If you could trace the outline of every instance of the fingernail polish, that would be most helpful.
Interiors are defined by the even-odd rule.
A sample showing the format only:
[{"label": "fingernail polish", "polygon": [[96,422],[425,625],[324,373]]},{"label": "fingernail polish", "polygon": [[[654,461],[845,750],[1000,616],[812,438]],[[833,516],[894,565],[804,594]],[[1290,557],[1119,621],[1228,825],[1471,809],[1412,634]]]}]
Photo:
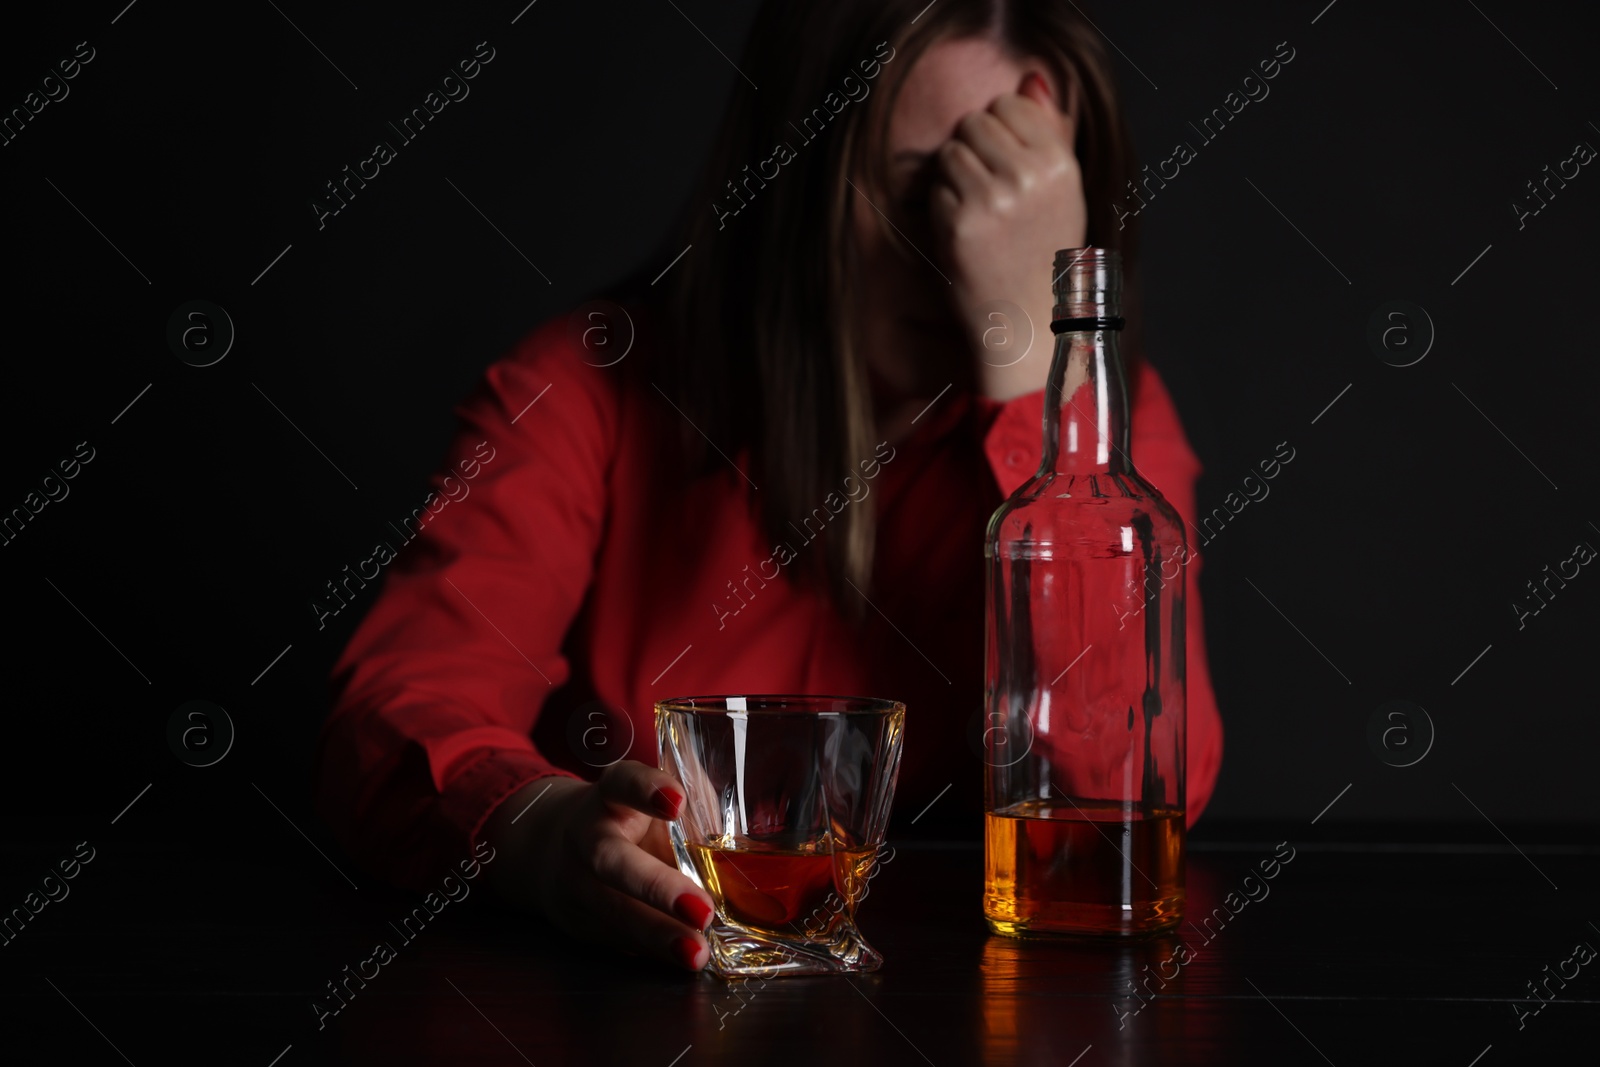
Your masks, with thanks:
[{"label": "fingernail polish", "polygon": [[677,816],[678,809],[684,799],[682,794],[668,787],[661,787],[656,790],[651,799],[652,805],[662,818],[670,820]]},{"label": "fingernail polish", "polygon": [[693,937],[685,935],[674,940],[672,946],[674,954],[686,968],[693,970],[700,970],[703,965],[697,965],[696,961],[700,952],[700,943]]},{"label": "fingernail polish", "polygon": [[702,899],[692,893],[686,892],[674,900],[673,909],[675,914],[686,923],[697,930],[704,931],[711,919],[714,909]]}]

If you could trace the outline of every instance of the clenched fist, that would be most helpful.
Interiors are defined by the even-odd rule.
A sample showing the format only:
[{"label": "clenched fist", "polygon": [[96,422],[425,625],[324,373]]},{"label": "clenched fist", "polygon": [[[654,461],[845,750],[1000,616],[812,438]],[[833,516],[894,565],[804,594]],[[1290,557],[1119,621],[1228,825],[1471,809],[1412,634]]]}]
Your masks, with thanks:
[{"label": "clenched fist", "polygon": [[[1088,214],[1080,169],[1073,150],[1075,118],[1057,107],[1042,76],[1031,72],[1023,78],[1018,92],[998,96],[987,108],[967,113],[936,153],[937,166],[928,204],[939,255],[951,284],[954,307],[978,359],[978,386],[987,396],[1003,400],[1045,387],[1051,353],[1052,264],[1057,250],[1083,246]],[[1023,358],[1030,323],[1007,323],[996,304],[1014,304],[1031,320],[1032,346]]]}]

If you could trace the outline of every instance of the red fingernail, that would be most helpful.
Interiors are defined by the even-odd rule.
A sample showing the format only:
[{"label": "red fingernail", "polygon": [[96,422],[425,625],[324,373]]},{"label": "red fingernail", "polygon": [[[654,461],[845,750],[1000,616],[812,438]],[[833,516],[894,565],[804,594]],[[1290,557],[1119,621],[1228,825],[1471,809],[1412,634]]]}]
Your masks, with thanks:
[{"label": "red fingernail", "polygon": [[682,794],[668,787],[661,787],[656,790],[651,799],[652,805],[662,818],[670,820],[676,818],[679,807],[684,799]]},{"label": "red fingernail", "polygon": [[1037,71],[1027,73],[1024,79],[1022,90],[1025,94],[1028,90],[1036,88],[1041,91],[1047,96],[1050,95],[1048,83],[1044,79]]},{"label": "red fingernail", "polygon": [[711,919],[714,909],[702,899],[692,893],[685,892],[674,901],[673,910],[678,917],[697,930],[704,931]]},{"label": "red fingernail", "polygon": [[700,970],[703,965],[697,964],[701,946],[699,941],[694,937],[685,935],[674,940],[672,944],[673,952],[686,968],[693,970]]}]

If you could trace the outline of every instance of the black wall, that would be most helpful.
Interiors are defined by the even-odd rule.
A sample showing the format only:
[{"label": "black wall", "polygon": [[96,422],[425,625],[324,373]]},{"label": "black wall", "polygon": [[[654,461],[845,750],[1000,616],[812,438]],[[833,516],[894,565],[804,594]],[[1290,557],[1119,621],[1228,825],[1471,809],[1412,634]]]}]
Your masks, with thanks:
[{"label": "black wall", "polygon": [[[685,197],[737,74],[706,38],[736,60],[752,9],[703,1],[580,4],[572,0],[331,10],[305,5],[110,4],[8,16],[0,47],[0,108],[14,107],[83,40],[95,56],[0,154],[6,347],[0,511],[16,507],[85,440],[94,457],[0,554],[6,597],[9,766],[0,794],[13,811],[98,822],[139,796],[138,817],[179,837],[286,830],[258,791],[320,838],[308,806],[309,747],[326,708],[324,679],[357,611],[318,627],[309,600],[420,500],[452,428],[451,406],[520,333],[642,264],[668,265],[658,243]],[[1587,773],[1599,738],[1590,683],[1600,567],[1588,565],[1520,628],[1511,604],[1581,541],[1600,548],[1593,492],[1595,345],[1590,329],[1600,165],[1588,165],[1520,228],[1512,200],[1581,141],[1600,148],[1590,13],[1526,5],[1312,3],[1097,4],[1087,9],[1112,42],[1142,156],[1155,165],[1182,139],[1198,153],[1144,208],[1148,340],[1206,468],[1202,511],[1218,507],[1284,441],[1296,457],[1203,546],[1211,660],[1228,739],[1213,820],[1314,815],[1338,795],[1327,820],[1458,820],[1480,826],[1600,816]],[[482,40],[495,57],[428,128],[320,230],[309,202]],[[173,709],[196,698],[224,706],[238,731],[231,752],[214,767],[183,766],[166,739]],[[237,330],[227,358],[203,369],[180,362],[165,337],[173,311],[192,299],[222,306]],[[1396,299],[1425,308],[1435,337],[1420,363],[1393,367],[1368,344],[1369,320]],[[1191,129],[1283,41],[1295,56],[1211,144]],[[1421,761],[1401,768],[1425,748],[1420,718],[1383,718],[1394,699],[1425,708],[1435,736]],[[1413,312],[1407,332],[1417,353],[1427,329]]]}]

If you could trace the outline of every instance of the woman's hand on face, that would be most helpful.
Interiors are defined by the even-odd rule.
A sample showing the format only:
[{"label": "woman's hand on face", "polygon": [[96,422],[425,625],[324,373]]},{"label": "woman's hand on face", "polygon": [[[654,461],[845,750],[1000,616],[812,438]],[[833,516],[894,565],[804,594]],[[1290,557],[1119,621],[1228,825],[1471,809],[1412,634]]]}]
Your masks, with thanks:
[{"label": "woman's hand on face", "polygon": [[[1056,250],[1083,246],[1088,223],[1080,167],[1073,151],[1075,119],[1057,108],[1042,77],[1032,72],[1023,79],[1019,92],[998,96],[986,109],[966,114],[937,154],[937,180],[929,199],[932,224],[950,274],[956,313],[967,328],[977,363],[978,386],[986,396],[1003,400],[1045,387],[1053,347],[1049,328],[1053,303],[1050,275]],[[1031,320],[1032,341],[1024,356],[1018,349],[1028,343],[1029,321],[1007,322],[1015,316],[995,306],[1002,303],[1016,306]]]},{"label": "woman's hand on face", "polygon": [[559,777],[531,781],[497,808],[482,836],[510,858],[485,869],[496,892],[510,903],[538,910],[574,938],[599,941],[681,967],[699,971],[709,959],[709,947],[703,935],[714,910],[709,896],[676,868],[664,819],[675,817],[683,801],[682,789],[668,773],[636,761],[625,760],[608,767],[593,784]]}]

